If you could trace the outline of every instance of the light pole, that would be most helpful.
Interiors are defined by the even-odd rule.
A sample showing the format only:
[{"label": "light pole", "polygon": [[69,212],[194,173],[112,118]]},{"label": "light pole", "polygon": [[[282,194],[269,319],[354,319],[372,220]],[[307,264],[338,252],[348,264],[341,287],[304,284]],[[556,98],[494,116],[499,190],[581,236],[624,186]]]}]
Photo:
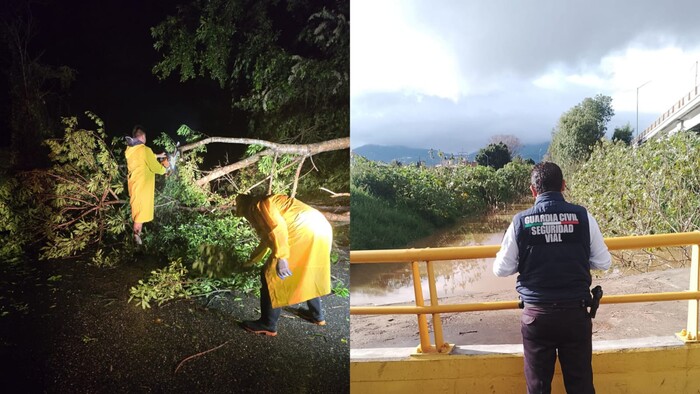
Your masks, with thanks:
[{"label": "light pole", "polygon": [[636,128],[635,130],[637,135],[636,138],[637,140],[639,137],[639,89],[651,82],[651,80],[650,80],[636,88]]}]

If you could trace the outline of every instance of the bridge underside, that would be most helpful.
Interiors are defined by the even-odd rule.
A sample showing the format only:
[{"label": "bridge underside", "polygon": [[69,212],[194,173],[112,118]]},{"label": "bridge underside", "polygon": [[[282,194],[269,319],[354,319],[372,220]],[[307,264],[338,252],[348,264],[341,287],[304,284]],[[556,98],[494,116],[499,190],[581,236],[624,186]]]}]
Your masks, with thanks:
[{"label": "bridge underside", "polygon": [[[469,346],[457,346],[450,356],[410,356],[414,348],[351,349],[351,393],[505,393],[526,392],[523,371],[522,345],[473,345]],[[593,366],[596,391],[604,393],[696,393],[700,385],[700,343],[682,343],[676,336],[594,342]],[[552,393],[565,393],[558,362],[552,387]]]}]

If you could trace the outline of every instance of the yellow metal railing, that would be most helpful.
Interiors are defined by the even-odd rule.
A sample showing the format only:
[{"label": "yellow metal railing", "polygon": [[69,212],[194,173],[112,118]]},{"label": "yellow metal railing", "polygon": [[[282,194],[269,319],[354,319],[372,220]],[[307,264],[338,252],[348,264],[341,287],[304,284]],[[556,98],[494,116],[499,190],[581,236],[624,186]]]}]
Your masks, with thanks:
[{"label": "yellow metal railing", "polygon": [[[414,314],[418,316],[420,343],[417,353],[426,353],[449,354],[453,346],[444,341],[439,313],[448,313],[493,310],[518,309],[518,301],[485,302],[479,303],[439,305],[435,283],[433,261],[493,258],[501,247],[497,245],[482,246],[411,249],[350,251],[350,263],[355,264],[382,263],[411,263],[416,306],[350,307],[350,314],[361,315]],[[605,242],[610,250],[622,250],[692,245],[691,258],[690,283],[688,291],[621,295],[605,295],[601,300],[601,304],[685,300],[689,300],[687,326],[677,335],[686,342],[698,342],[698,301],[700,297],[700,231],[684,233],[606,238]],[[425,306],[418,263],[426,261],[430,299],[430,306]],[[435,345],[430,344],[427,316],[432,315]]]}]

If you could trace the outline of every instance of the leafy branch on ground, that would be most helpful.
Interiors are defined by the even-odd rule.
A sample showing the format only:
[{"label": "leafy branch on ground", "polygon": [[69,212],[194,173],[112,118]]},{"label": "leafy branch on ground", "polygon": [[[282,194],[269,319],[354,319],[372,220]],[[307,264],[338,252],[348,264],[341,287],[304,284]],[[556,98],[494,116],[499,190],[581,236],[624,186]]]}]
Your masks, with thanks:
[{"label": "leafy branch on ground", "polygon": [[229,290],[234,290],[246,293],[257,290],[259,283],[245,276],[235,276],[217,279],[202,277],[189,278],[189,271],[180,260],[172,261],[168,267],[151,271],[150,276],[145,280],[139,280],[137,285],[130,288],[130,296],[128,303],[133,301],[144,309],[151,307],[153,303],[161,306],[166,302],[178,299],[186,299],[199,296],[207,296],[213,293]]},{"label": "leafy branch on ground", "polygon": [[332,289],[332,293],[337,296],[344,298],[348,298],[350,295],[350,291],[342,281],[338,280],[334,285]]}]

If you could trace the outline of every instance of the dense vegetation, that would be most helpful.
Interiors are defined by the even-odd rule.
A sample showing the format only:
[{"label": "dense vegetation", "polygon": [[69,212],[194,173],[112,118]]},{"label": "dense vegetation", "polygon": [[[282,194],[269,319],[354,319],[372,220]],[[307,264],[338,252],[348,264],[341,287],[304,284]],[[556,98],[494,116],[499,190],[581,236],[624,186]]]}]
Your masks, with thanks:
[{"label": "dense vegetation", "polygon": [[[241,137],[297,146],[349,136],[349,8],[346,2],[210,1],[195,0],[176,6],[176,12],[151,29],[154,47],[162,56],[151,72],[160,79],[179,74],[180,80],[211,79],[230,92],[232,113],[245,118],[249,128],[235,131]],[[63,118],[52,95],[67,92],[76,74],[72,69],[41,65],[29,50],[32,33],[30,3],[22,1],[16,13],[22,17],[2,18],[0,44],[7,45],[11,55],[2,65],[11,87],[12,162],[0,174],[0,260],[17,261],[23,255],[45,259],[74,258],[96,266],[113,266],[133,257],[123,139],[109,140],[102,122],[96,115],[87,113],[96,125],[79,125],[76,117]],[[257,273],[235,269],[247,258],[258,239],[249,224],[231,213],[233,195],[257,188],[267,193],[304,194],[323,186],[342,193],[349,189],[348,154],[341,147],[328,154],[278,152],[245,142],[249,146],[242,159],[221,170],[216,185],[210,186],[201,166],[207,145],[183,152],[177,176],[156,177],[156,219],[145,226],[143,253],[171,263],[131,289],[133,298],[145,307],[156,301],[203,292],[220,285],[245,290],[256,288]],[[149,144],[157,152],[174,150],[173,136],[149,134]],[[205,139],[203,135],[181,126],[177,139],[191,143]]]},{"label": "dense vegetation", "polygon": [[573,200],[587,207],[600,223],[605,236],[619,236],[694,231],[700,228],[700,137],[695,132],[684,132],[660,140],[649,141],[638,147],[629,147],[623,142],[604,141],[594,149],[589,160],[572,177],[570,194]]},{"label": "dense vegetation", "polygon": [[[46,169],[11,174],[5,173],[0,179],[0,217],[4,219],[0,231],[0,258],[4,261],[14,261],[24,254],[38,252],[39,259],[49,259],[78,257],[96,266],[112,266],[132,256],[134,252],[130,236],[130,218],[122,142],[117,140],[108,143],[99,117],[89,114],[97,124],[96,130],[78,128],[76,118],[65,119],[65,138],[47,141],[51,165]],[[234,216],[227,209],[218,209],[230,203],[225,195],[217,194],[195,184],[197,166],[204,151],[202,146],[186,155],[180,163],[178,175],[165,178],[158,177],[156,200],[158,220],[146,226],[144,237],[145,245],[144,253],[160,256],[166,261],[185,262],[209,277],[226,276],[229,284],[244,290],[253,289],[256,277],[254,273],[222,271],[222,267],[233,267],[247,258],[257,241],[257,237],[245,220]],[[184,126],[180,131],[181,137],[190,140],[202,138]],[[186,269],[179,281],[184,290],[197,281],[186,278]],[[164,135],[158,139],[161,143],[173,143]]]},{"label": "dense vegetation", "polygon": [[519,160],[509,163],[497,171],[491,167],[462,165],[437,167],[386,165],[355,156],[351,163],[352,194],[351,205],[352,216],[351,227],[351,245],[353,249],[371,249],[401,247],[409,241],[426,235],[434,228],[448,225],[465,216],[483,213],[490,209],[512,201],[528,192],[530,165]]}]

